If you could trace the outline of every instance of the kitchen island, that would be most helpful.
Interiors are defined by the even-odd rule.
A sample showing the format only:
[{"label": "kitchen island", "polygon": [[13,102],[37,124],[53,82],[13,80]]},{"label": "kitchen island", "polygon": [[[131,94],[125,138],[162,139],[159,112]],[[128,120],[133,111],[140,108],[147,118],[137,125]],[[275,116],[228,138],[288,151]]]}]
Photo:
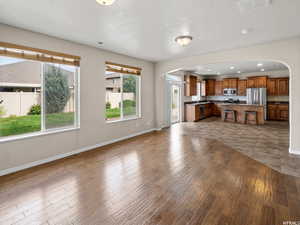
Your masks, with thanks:
[{"label": "kitchen island", "polygon": [[[228,115],[226,121],[228,121],[240,123],[245,123],[245,112],[248,111],[252,111],[256,112],[257,116],[257,124],[261,125],[264,124],[265,120],[264,111],[265,110],[263,105],[252,104],[239,104],[223,103],[225,104],[220,104],[222,119],[223,121],[224,119],[224,114],[225,116],[224,110],[234,110],[236,114],[236,121],[234,121],[234,117],[233,117],[232,113],[228,113]],[[250,124],[255,124],[256,122],[255,117],[252,113],[248,115],[247,123]]]}]

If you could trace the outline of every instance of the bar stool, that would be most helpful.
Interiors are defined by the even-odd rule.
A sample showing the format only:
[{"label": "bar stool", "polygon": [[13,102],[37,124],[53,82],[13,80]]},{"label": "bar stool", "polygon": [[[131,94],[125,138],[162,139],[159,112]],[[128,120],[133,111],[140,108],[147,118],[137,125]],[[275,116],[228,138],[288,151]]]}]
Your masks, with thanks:
[{"label": "bar stool", "polygon": [[248,120],[248,115],[251,114],[255,116],[255,124],[257,125],[258,124],[258,120],[257,113],[256,111],[245,111],[244,118],[244,124],[247,124]]},{"label": "bar stool", "polygon": [[225,122],[227,118],[228,113],[232,113],[234,122],[236,122],[236,111],[234,110],[224,110],[224,114],[223,121]]}]

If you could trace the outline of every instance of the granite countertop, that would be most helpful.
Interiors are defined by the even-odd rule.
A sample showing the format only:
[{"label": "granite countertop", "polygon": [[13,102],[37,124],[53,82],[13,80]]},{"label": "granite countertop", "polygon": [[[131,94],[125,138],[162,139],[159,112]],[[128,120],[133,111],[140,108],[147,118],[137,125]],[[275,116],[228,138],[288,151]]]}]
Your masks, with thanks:
[{"label": "granite countertop", "polygon": [[265,106],[258,104],[248,104],[244,103],[240,104],[236,103],[223,103],[219,105],[224,106],[229,106],[227,105],[239,106],[250,106],[261,107],[259,106],[263,107]]},{"label": "granite countertop", "polygon": [[209,104],[212,102],[205,101],[203,102],[186,102],[183,104],[194,105],[200,105]]}]

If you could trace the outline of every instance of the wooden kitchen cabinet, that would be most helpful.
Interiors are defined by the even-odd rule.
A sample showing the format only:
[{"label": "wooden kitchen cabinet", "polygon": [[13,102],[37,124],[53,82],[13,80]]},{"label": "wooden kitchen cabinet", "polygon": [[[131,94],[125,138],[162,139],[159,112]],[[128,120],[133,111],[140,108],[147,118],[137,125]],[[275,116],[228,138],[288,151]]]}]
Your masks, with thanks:
[{"label": "wooden kitchen cabinet", "polygon": [[213,79],[210,79],[206,80],[206,88],[205,86],[206,90],[206,96],[214,96],[215,94],[215,80]]},{"label": "wooden kitchen cabinet", "polygon": [[284,104],[272,103],[273,104],[268,104],[268,120],[275,120],[288,121],[289,119],[289,106],[288,104]]},{"label": "wooden kitchen cabinet", "polygon": [[229,88],[229,79],[224,79],[223,82],[223,89]]},{"label": "wooden kitchen cabinet", "polygon": [[289,94],[289,78],[279,78],[277,79],[278,91],[278,96],[288,96]]},{"label": "wooden kitchen cabinet", "polygon": [[238,83],[238,96],[246,96],[247,81],[248,80],[239,80]]},{"label": "wooden kitchen cabinet", "polygon": [[260,76],[258,77],[248,77],[247,84],[247,88],[266,88],[267,86],[267,76]]},{"label": "wooden kitchen cabinet", "polygon": [[235,88],[235,90],[238,86],[238,79],[236,78],[231,78],[233,79],[229,79],[229,88]]},{"label": "wooden kitchen cabinet", "polygon": [[279,119],[277,117],[277,105],[275,104],[269,104],[268,107],[268,112],[267,110],[268,116],[268,120],[275,120]]},{"label": "wooden kitchen cabinet", "polygon": [[192,75],[185,75],[184,78],[185,84],[184,88],[185,86],[185,96],[193,96],[197,95],[197,77]]},{"label": "wooden kitchen cabinet", "polygon": [[256,84],[255,86],[255,79],[251,78],[248,78],[247,83],[247,88],[255,88]]},{"label": "wooden kitchen cabinet", "polygon": [[223,96],[223,81],[219,80],[217,81],[215,81],[215,95],[218,96]]},{"label": "wooden kitchen cabinet", "polygon": [[278,116],[279,120],[288,121],[289,119],[289,106],[286,104],[282,104],[278,105]]},{"label": "wooden kitchen cabinet", "polygon": [[190,104],[186,104],[185,107],[185,121],[190,122],[194,122],[199,120],[200,118],[200,109],[199,105]]},{"label": "wooden kitchen cabinet", "polygon": [[238,79],[236,78],[227,78],[223,80],[223,88],[237,88],[238,86]]},{"label": "wooden kitchen cabinet", "polygon": [[288,77],[286,78],[269,78],[267,81],[267,91],[269,96],[288,96],[289,94],[289,79]]},{"label": "wooden kitchen cabinet", "polygon": [[267,92],[268,96],[274,96],[278,95],[277,83],[277,79],[275,78],[269,78],[267,81]]},{"label": "wooden kitchen cabinet", "polygon": [[256,87],[259,88],[266,88],[267,86],[267,76],[260,76],[262,77],[257,77],[256,80]]},{"label": "wooden kitchen cabinet", "polygon": [[221,116],[221,109],[219,105],[220,104],[214,103],[212,106],[212,115],[215,116]]},{"label": "wooden kitchen cabinet", "polygon": [[205,117],[210,117],[212,114],[212,104],[205,104]]}]

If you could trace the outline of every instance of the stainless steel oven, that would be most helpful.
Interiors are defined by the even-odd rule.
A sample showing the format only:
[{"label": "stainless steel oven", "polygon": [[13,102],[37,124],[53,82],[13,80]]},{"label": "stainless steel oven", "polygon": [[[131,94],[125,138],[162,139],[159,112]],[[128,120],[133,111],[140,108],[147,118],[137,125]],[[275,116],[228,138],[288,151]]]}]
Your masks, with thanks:
[{"label": "stainless steel oven", "polygon": [[237,95],[237,89],[235,88],[225,88],[223,91],[223,95],[226,96],[233,96]]}]

